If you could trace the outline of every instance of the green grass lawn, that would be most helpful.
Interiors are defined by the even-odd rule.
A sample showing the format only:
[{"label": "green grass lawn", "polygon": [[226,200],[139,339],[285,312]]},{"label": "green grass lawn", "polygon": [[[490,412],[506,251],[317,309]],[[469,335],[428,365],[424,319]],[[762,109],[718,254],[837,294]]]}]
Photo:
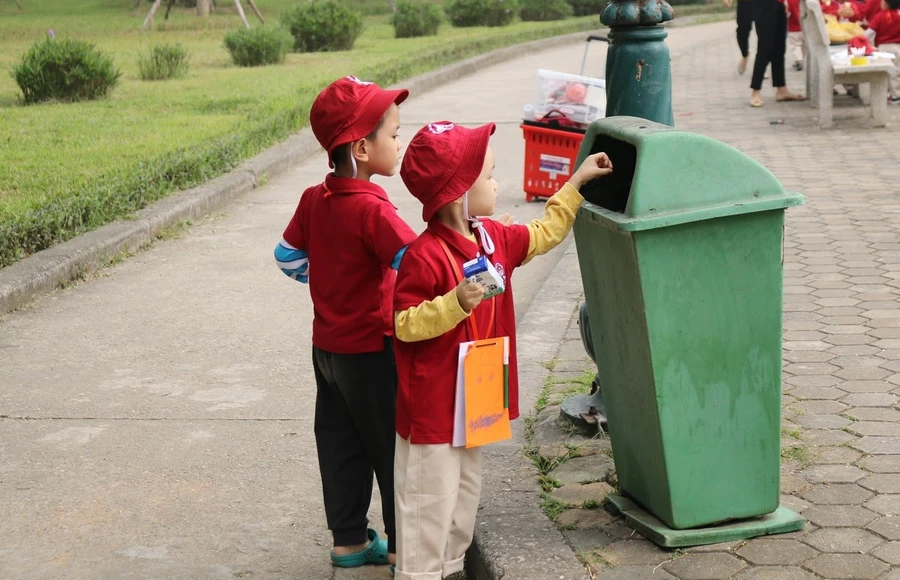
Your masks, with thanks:
[{"label": "green grass lawn", "polygon": [[[58,37],[67,36],[87,40],[113,56],[122,73],[119,85],[106,100],[71,104],[52,103],[27,106],[20,105],[18,86],[9,74],[0,74],[0,267],[60,241],[123,216],[179,188],[192,186],[223,172],[307,124],[308,108],[316,93],[334,79],[350,73],[385,84],[497,47],[542,37],[595,28],[596,16],[551,23],[516,23],[508,27],[456,29],[445,23],[436,37],[395,40],[387,15],[366,16],[366,29],[351,52],[288,55],[286,64],[255,68],[234,67],[222,43],[224,33],[240,25],[231,3],[219,0],[219,9],[205,22],[188,9],[174,10],[168,22],[162,20],[164,5],[157,14],[154,30],[143,32],[140,27],[150,4],[132,10],[133,0],[22,0],[23,12],[10,0],[0,0],[0,70],[9,71],[33,42],[42,38],[51,27]],[[185,79],[165,81],[141,81],[136,63],[140,52],[160,42],[180,42],[191,52],[191,67]],[[256,0],[267,20],[275,22],[288,0]],[[359,5],[370,13],[388,7],[387,1],[365,0]]]}]

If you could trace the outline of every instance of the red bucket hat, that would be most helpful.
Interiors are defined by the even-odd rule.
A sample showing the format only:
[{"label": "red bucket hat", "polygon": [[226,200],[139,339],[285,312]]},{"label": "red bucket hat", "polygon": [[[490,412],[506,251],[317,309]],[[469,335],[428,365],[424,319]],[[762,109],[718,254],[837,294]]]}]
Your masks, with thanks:
[{"label": "red bucket hat", "polygon": [[405,89],[388,90],[380,88],[377,84],[360,80],[354,76],[347,76],[332,83],[319,94],[312,105],[310,113],[310,124],[315,137],[324,149],[330,153],[338,146],[364,138],[371,134],[392,103],[400,104],[409,96],[409,91]]},{"label": "red bucket hat", "polygon": [[441,207],[463,196],[475,182],[482,171],[490,137],[497,127],[492,123],[473,129],[466,128],[449,121],[440,121],[429,124],[418,131],[409,143],[401,165],[400,175],[407,188],[423,205],[423,218],[427,223]]}]

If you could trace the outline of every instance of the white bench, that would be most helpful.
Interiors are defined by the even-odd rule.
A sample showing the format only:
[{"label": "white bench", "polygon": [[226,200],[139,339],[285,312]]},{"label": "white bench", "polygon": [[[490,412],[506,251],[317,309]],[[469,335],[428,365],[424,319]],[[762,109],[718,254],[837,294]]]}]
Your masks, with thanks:
[{"label": "white bench", "polygon": [[807,92],[811,105],[819,109],[819,126],[825,129],[833,125],[833,90],[836,83],[852,85],[870,85],[870,91],[860,90],[864,103],[869,104],[876,126],[882,127],[886,125],[888,85],[891,73],[895,70],[892,62],[875,62],[864,65],[834,65],[831,59],[830,43],[819,0],[805,0],[802,4],[801,21],[807,52]]}]

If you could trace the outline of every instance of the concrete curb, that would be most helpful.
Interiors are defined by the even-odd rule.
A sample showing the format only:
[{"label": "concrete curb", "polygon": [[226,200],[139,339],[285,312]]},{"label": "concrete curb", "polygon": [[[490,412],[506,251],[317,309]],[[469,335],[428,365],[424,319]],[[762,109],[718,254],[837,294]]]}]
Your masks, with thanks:
[{"label": "concrete curb", "polygon": [[513,422],[513,440],[485,447],[484,454],[483,492],[474,541],[467,554],[467,572],[470,580],[580,580],[588,578],[588,573],[554,523],[547,518],[540,506],[540,488],[536,481],[537,471],[522,451],[525,445],[524,418],[532,413],[538,397],[550,372],[543,364],[557,356],[583,289],[574,241],[570,239],[565,253],[541,287],[518,325],[518,333],[520,407],[523,419]]},{"label": "concrete curb", "polygon": [[[229,173],[194,188],[176,193],[152,204],[137,213],[136,219],[116,221],[40,252],[0,270],[0,315],[15,310],[65,283],[104,266],[104,262],[123,252],[136,250],[149,245],[162,230],[187,220],[196,220],[226,205],[237,197],[250,191],[321,150],[311,131],[307,128],[245,162]],[[486,53],[412,78],[401,84],[417,96],[488,66],[511,60],[529,53],[583,40],[588,32],[578,32],[570,34],[521,43]]]}]

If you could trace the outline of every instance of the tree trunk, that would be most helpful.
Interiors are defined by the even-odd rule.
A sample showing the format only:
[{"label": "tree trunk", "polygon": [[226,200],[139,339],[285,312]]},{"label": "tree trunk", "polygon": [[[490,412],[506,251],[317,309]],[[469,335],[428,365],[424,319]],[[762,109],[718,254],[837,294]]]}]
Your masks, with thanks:
[{"label": "tree trunk", "polygon": [[146,30],[153,25],[154,16],[162,0],[155,0],[148,14],[143,23],[142,29]]},{"label": "tree trunk", "polygon": [[235,5],[238,13],[246,29],[250,29],[250,26],[242,7],[240,0],[235,0]]},{"label": "tree trunk", "polygon": [[265,21],[263,16],[256,4],[255,4],[254,0],[248,0],[248,2],[251,7],[255,13],[256,15],[263,24],[265,24]]},{"label": "tree trunk", "polygon": [[196,7],[198,16],[205,18],[209,17],[210,11],[210,0],[197,0],[197,4]]}]

